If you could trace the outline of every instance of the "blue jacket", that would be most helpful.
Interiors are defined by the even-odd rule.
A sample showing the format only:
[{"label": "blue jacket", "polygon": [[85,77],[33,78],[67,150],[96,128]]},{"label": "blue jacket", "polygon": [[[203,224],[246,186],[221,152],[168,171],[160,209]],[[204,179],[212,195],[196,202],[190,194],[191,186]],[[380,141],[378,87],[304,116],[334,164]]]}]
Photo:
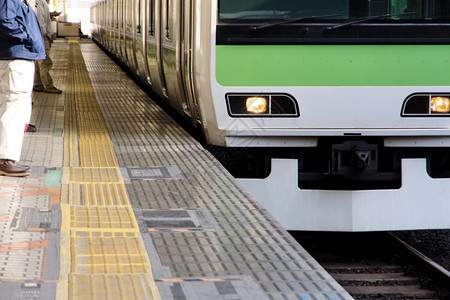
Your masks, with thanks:
[{"label": "blue jacket", "polygon": [[45,48],[39,24],[36,16],[31,7],[27,5],[26,0],[0,0],[0,59],[6,59],[17,58],[31,60],[36,60],[45,59]]}]

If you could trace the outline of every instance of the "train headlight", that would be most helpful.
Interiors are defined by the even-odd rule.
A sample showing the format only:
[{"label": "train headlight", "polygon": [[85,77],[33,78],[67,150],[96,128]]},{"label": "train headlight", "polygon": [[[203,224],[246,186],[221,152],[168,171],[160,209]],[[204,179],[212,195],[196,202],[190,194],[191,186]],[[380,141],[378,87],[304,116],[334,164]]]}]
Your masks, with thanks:
[{"label": "train headlight", "polygon": [[450,111],[450,98],[448,97],[442,97],[438,96],[436,97],[431,97],[430,105],[431,111],[431,112],[436,113],[449,113]]},{"label": "train headlight", "polygon": [[419,93],[408,96],[404,101],[402,110],[401,115],[405,117],[450,117],[450,94],[436,94]]},{"label": "train headlight", "polygon": [[252,94],[244,93],[240,94],[236,93],[228,93],[226,97],[228,112],[231,117],[297,117],[300,115],[297,102],[295,98],[288,94]]},{"label": "train headlight", "polygon": [[247,112],[255,114],[262,114],[267,112],[268,108],[268,102],[266,98],[264,97],[248,97],[246,100],[246,108]]}]

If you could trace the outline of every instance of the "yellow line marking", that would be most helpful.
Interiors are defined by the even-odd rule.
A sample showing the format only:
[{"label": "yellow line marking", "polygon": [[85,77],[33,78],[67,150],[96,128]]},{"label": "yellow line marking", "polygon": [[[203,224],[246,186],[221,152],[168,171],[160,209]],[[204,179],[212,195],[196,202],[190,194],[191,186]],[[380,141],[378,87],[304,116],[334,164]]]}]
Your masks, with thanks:
[{"label": "yellow line marking", "polygon": [[202,281],[209,282],[220,282],[225,281],[224,279],[216,278],[203,278]]},{"label": "yellow line marking", "polygon": [[159,281],[166,282],[184,282],[184,280],[182,279],[159,279]]}]

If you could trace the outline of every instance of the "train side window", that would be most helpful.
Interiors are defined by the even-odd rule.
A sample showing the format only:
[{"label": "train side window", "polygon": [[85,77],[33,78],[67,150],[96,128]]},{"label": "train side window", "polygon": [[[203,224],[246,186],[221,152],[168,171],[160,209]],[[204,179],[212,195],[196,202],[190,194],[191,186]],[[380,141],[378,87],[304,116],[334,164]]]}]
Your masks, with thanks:
[{"label": "train side window", "polygon": [[107,0],[106,2],[105,0],[106,7],[105,12],[107,15],[105,17],[105,23],[108,29],[110,28],[111,24],[110,20],[111,4],[111,0]]},{"label": "train side window", "polygon": [[165,27],[166,33],[166,39],[168,40],[172,40],[173,28],[172,29],[173,19],[173,11],[175,4],[174,6],[173,0],[166,0],[166,29]]},{"label": "train side window", "polygon": [[136,21],[137,19],[136,28],[136,32],[140,34],[141,32],[141,26],[142,28],[141,21],[141,1],[139,0],[137,0],[137,9],[136,14],[137,12]]},{"label": "train side window", "polygon": [[125,6],[126,12],[126,32],[132,32],[132,24],[133,10],[132,6]]},{"label": "train side window", "polygon": [[149,23],[148,32],[150,36],[155,36],[155,0],[149,0],[148,3],[148,9]]},{"label": "train side window", "polygon": [[338,18],[348,19],[349,5],[350,1],[362,2],[362,0],[298,0],[294,1],[290,0],[255,0],[251,1],[227,0],[221,0],[219,3],[219,18],[221,21],[228,22],[232,20],[239,20],[243,22],[247,21],[251,22],[256,19],[265,20],[288,19],[308,16],[327,15],[337,14],[338,16],[331,18]]},{"label": "train side window", "polygon": [[114,26],[116,30],[119,28],[118,17],[118,5],[117,0],[114,0],[114,13],[113,18]]},{"label": "train side window", "polygon": [[124,25],[124,4],[122,0],[119,0],[120,9],[118,13],[120,25],[120,30],[123,31]]}]

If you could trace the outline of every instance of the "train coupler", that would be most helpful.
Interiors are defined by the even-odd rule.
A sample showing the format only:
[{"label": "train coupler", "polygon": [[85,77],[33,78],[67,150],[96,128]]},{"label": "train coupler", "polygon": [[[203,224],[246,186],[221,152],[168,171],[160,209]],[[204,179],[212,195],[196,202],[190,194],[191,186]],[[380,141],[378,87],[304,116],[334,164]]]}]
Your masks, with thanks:
[{"label": "train coupler", "polygon": [[366,176],[371,177],[378,173],[378,144],[369,144],[363,141],[347,141],[341,144],[331,144],[331,175],[340,175],[350,179],[356,177],[360,180],[365,179]]}]

